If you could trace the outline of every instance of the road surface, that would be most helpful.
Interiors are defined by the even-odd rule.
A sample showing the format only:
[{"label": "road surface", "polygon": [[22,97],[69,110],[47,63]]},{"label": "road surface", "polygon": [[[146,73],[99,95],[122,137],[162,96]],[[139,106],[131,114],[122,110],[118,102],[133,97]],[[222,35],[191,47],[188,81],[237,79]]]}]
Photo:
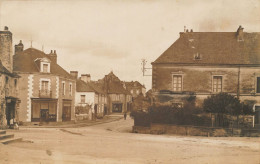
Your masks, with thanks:
[{"label": "road surface", "polygon": [[0,163],[33,163],[46,164],[50,163],[61,164],[73,163],[108,164],[162,164],[185,163],[200,164],[223,163],[260,164],[260,138],[235,137],[219,138],[165,135],[155,135],[130,133],[134,121],[128,117],[127,120],[121,120],[103,124],[79,128],[23,128],[18,131],[8,131],[8,133],[14,132],[16,137],[23,137],[24,141],[19,143],[14,143],[7,145],[0,145]]}]

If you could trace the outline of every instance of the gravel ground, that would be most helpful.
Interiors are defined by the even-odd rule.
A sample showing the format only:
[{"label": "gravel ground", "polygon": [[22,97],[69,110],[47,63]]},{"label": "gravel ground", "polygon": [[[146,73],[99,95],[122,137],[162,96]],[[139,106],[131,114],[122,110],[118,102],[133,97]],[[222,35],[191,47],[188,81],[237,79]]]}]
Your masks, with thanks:
[{"label": "gravel ground", "polygon": [[130,132],[134,121],[128,117],[126,121],[122,119],[117,121],[85,127],[77,128],[22,128],[18,131],[8,131],[8,133],[15,133],[15,137],[23,137],[23,142],[6,145],[0,145],[0,163],[37,163],[41,164],[50,163],[56,163],[54,164],[65,163],[116,164],[120,163],[127,164],[149,164],[196,163],[200,164],[207,163],[241,163],[260,164],[260,138],[236,137],[223,137],[216,138],[184,136],[164,135],[135,134]]}]

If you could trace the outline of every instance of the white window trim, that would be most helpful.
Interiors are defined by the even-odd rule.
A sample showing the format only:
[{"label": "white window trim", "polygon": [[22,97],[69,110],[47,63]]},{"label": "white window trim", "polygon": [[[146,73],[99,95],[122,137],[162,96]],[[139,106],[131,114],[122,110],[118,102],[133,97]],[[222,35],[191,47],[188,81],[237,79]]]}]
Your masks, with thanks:
[{"label": "white window trim", "polygon": [[[215,94],[220,93],[224,92],[223,91],[223,83],[224,85],[223,80],[223,75],[219,75],[215,74],[217,75],[212,75],[212,93],[217,93]],[[220,76],[222,78],[221,81],[221,92],[214,92],[214,87],[213,89],[214,83],[213,85],[214,81],[214,77],[217,77],[215,76]]]},{"label": "white window trim", "polygon": [[[66,93],[66,86],[65,81],[62,81],[62,87],[60,87],[64,90],[62,90],[62,95],[65,95]],[[63,87],[64,84],[64,88]]]},{"label": "white window trim", "polygon": [[39,87],[41,91],[42,89],[41,87],[42,81],[48,81],[48,91],[52,90],[51,89],[51,80],[46,78],[40,78],[40,80]]},{"label": "white window trim", "polygon": [[[183,80],[184,82],[183,77],[183,73],[181,72],[177,73],[173,73],[171,74],[172,80],[172,91],[177,92],[182,92],[183,90]],[[181,76],[182,80],[181,85],[181,91],[174,91],[174,85],[173,80],[174,82],[173,76]]]},{"label": "white window trim", "polygon": [[41,67],[40,65],[41,72],[46,73],[44,72],[43,71],[43,65],[46,64],[48,65],[47,73],[50,73],[50,63],[49,62],[45,62],[41,61]]}]

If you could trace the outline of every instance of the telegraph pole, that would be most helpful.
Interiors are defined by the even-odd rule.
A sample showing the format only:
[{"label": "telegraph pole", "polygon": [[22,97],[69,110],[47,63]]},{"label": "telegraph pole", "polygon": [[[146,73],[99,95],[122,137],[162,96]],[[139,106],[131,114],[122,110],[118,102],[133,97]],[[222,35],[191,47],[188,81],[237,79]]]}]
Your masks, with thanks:
[{"label": "telegraph pole", "polygon": [[151,75],[146,75],[145,72],[150,69],[153,69],[151,68],[147,68],[145,67],[147,62],[146,59],[142,59],[142,64],[141,62],[142,68],[141,69],[143,73],[143,76],[153,76]]}]

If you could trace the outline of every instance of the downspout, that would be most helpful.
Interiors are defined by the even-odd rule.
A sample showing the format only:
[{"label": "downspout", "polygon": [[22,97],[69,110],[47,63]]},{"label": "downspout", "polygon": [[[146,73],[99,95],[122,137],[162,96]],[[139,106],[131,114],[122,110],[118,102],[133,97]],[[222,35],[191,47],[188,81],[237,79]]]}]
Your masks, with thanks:
[{"label": "downspout", "polygon": [[237,90],[237,97],[239,100],[240,96],[240,65],[238,68],[238,77]]}]

